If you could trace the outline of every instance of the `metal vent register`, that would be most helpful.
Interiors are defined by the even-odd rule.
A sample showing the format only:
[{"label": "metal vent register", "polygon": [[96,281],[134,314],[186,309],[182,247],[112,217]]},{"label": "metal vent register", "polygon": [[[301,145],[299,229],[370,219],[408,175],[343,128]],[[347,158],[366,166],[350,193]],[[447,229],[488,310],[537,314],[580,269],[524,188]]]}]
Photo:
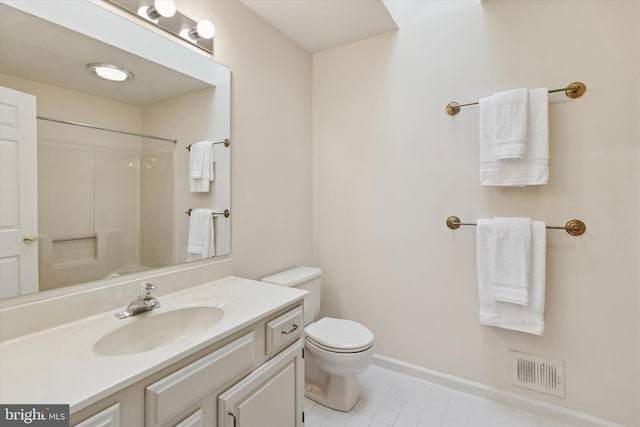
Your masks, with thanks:
[{"label": "metal vent register", "polygon": [[565,397],[564,362],[562,361],[539,357],[515,351],[510,351],[510,380],[512,385],[548,394],[560,397]]}]

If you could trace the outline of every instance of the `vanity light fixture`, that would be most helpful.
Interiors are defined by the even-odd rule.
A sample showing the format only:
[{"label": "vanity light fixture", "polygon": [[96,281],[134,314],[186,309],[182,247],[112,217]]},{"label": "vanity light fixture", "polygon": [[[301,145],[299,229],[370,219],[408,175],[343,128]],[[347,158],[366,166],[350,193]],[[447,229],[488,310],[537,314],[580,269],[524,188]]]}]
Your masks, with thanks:
[{"label": "vanity light fixture", "polygon": [[212,39],[215,34],[215,27],[211,21],[204,19],[200,20],[195,28],[181,30],[180,35],[181,37],[195,41],[202,39]]},{"label": "vanity light fixture", "polygon": [[87,63],[87,69],[95,74],[100,77],[107,80],[120,82],[134,79],[134,74],[131,72],[123,68],[113,64],[99,63]]},{"label": "vanity light fixture", "polygon": [[126,11],[131,14],[143,19],[159,28],[176,36],[192,45],[204,50],[210,54],[213,54],[213,40],[215,33],[215,27],[213,23],[207,19],[195,20],[183,14],[177,10],[174,0],[101,0],[114,5]]},{"label": "vanity light fixture", "polygon": [[138,8],[137,13],[139,16],[157,23],[161,17],[168,18],[174,16],[176,12],[176,8],[175,4],[173,0],[154,0],[153,6],[142,6]]}]

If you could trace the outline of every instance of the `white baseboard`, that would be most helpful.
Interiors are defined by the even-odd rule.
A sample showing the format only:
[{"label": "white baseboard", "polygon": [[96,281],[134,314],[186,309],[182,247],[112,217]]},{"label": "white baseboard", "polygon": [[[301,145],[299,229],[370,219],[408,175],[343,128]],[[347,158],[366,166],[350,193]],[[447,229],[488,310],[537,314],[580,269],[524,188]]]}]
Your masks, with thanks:
[{"label": "white baseboard", "polygon": [[579,427],[625,427],[615,423],[555,405],[499,390],[484,384],[471,381],[458,377],[433,370],[378,354],[373,355],[373,364],[390,370],[408,375],[448,387],[452,389],[468,393],[494,401],[541,416]]}]

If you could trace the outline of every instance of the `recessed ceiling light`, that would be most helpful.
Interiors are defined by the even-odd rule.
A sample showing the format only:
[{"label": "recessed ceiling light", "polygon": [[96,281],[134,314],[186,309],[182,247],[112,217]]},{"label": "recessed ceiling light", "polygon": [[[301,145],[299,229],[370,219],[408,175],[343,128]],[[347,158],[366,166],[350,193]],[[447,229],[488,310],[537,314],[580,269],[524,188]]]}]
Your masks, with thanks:
[{"label": "recessed ceiling light", "polygon": [[112,64],[98,63],[87,63],[87,69],[102,78],[107,80],[114,81],[122,81],[133,80],[135,74],[121,67]]}]

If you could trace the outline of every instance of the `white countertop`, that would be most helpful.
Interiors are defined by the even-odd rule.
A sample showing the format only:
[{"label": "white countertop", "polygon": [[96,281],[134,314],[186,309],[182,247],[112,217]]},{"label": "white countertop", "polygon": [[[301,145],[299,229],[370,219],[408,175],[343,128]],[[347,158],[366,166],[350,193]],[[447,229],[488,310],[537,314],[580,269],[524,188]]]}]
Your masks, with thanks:
[{"label": "white countertop", "polygon": [[191,354],[245,327],[258,319],[303,298],[305,291],[234,277],[229,277],[159,297],[162,307],[142,315],[151,315],[183,306],[196,305],[212,305],[223,309],[225,314],[222,320],[204,332],[146,352],[120,356],[98,356],[91,349],[97,340],[129,322],[136,322],[138,316],[125,319],[117,319],[114,313],[126,307],[20,337],[0,344],[0,401],[4,404],[69,404],[72,413],[77,411]]}]

